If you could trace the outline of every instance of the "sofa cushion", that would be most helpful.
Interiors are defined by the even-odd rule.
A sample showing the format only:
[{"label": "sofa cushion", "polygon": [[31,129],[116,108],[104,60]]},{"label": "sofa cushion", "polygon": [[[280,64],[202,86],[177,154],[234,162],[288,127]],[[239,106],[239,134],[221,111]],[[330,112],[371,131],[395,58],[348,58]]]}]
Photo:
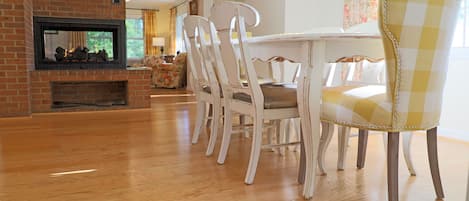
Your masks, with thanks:
[{"label": "sofa cushion", "polygon": [[158,56],[157,56],[151,55],[153,56],[145,56],[145,57],[143,62],[144,66],[149,67],[156,67],[161,64],[164,63],[164,60]]}]

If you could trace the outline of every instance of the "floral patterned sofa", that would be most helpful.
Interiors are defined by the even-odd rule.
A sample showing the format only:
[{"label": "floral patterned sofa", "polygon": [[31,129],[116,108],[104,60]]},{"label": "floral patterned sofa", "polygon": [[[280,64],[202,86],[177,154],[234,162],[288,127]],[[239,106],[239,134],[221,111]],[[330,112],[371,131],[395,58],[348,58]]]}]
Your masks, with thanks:
[{"label": "floral patterned sofa", "polygon": [[186,74],[187,70],[186,57],[186,53],[181,53],[175,57],[173,63],[164,63],[163,59],[157,56],[146,56],[144,60],[144,65],[153,69],[152,79],[152,83],[155,87],[162,88],[181,88],[186,86]]}]

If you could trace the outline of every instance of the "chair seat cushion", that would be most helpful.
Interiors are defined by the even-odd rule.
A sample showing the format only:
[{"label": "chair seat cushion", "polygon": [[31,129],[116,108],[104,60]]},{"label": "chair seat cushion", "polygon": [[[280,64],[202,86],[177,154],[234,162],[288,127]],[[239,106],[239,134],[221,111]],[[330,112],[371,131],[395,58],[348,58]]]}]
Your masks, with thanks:
[{"label": "chair seat cushion", "polygon": [[[292,87],[296,88],[296,85],[290,84],[273,83],[269,83],[265,82],[267,83],[260,83],[261,87],[264,85],[278,86],[285,85],[285,86],[289,85],[288,87],[292,88]],[[203,86],[202,89],[204,92],[211,94],[211,87],[207,85],[208,86]],[[220,94],[223,99],[223,92],[220,86]],[[248,85],[248,83],[243,83],[242,82],[243,86],[247,87]]]},{"label": "chair seat cushion", "polygon": [[[275,83],[273,79],[263,78],[258,78],[258,83],[261,85],[270,84]],[[246,79],[242,79],[241,82],[243,86],[248,86],[248,80]]]},{"label": "chair seat cushion", "polygon": [[[260,86],[264,96],[264,109],[275,109],[286,108],[297,107],[297,86],[293,84],[273,85],[275,84],[265,84]],[[232,98],[239,100],[251,103],[251,96],[245,93],[235,93]]]},{"label": "chair seat cushion", "polygon": [[345,86],[324,88],[322,92],[321,117],[321,120],[338,124],[340,125],[361,128],[385,130],[390,128],[392,119],[391,102],[387,100],[386,87],[379,85],[370,85],[366,86]]},{"label": "chair seat cushion", "polygon": [[[209,86],[203,86],[202,89],[204,92],[211,94],[212,92],[211,87]],[[223,92],[220,88],[220,95],[222,99],[223,97]]]}]

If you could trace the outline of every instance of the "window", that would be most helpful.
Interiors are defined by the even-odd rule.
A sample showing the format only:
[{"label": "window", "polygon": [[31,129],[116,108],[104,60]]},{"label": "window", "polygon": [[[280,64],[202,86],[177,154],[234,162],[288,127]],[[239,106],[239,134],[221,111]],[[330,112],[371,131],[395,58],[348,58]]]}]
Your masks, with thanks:
[{"label": "window", "polygon": [[453,47],[469,47],[469,0],[462,0],[461,4],[461,8],[458,16],[458,20],[456,25],[454,38],[453,41]]},{"label": "window", "polygon": [[176,18],[176,51],[185,52],[185,47],[183,43],[183,29],[182,31],[183,20],[187,15],[187,13],[183,13],[185,14],[178,15]]},{"label": "window", "polygon": [[93,52],[97,52],[101,50],[105,50],[109,56],[110,54],[111,58],[113,54],[113,33],[111,32],[91,31],[87,32],[86,33],[86,37],[87,47]]},{"label": "window", "polygon": [[176,31],[175,29],[176,45],[175,50],[181,52],[186,52],[186,51],[183,39],[183,24],[184,18],[188,15],[189,11],[189,4],[187,0],[186,3],[181,4],[175,9],[177,9],[176,14],[175,25]]},{"label": "window", "polygon": [[142,18],[137,18],[133,19],[126,19],[127,41],[127,58],[136,58],[134,59],[143,58],[144,56],[144,45],[143,26],[143,22]]}]

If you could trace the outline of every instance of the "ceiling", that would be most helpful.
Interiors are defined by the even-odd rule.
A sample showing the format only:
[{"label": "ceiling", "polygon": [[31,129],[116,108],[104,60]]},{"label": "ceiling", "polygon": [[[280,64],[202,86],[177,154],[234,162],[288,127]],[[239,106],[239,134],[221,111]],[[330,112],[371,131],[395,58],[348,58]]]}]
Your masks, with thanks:
[{"label": "ceiling", "polygon": [[186,0],[126,0],[126,7],[129,8],[133,8],[146,9],[144,8],[151,9],[157,9],[161,7],[173,6],[185,1]]}]

